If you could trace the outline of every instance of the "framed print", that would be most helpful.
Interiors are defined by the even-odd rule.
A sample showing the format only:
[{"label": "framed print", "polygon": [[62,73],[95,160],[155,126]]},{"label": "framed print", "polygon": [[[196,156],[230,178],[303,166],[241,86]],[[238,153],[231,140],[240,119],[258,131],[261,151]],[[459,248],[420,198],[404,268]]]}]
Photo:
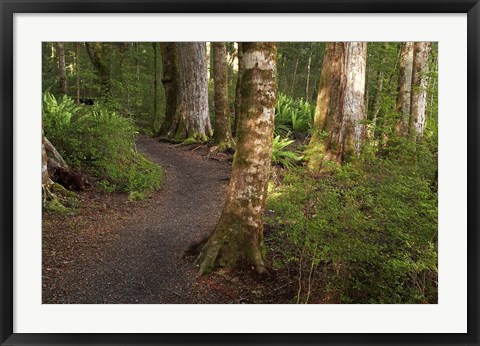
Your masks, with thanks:
[{"label": "framed print", "polygon": [[44,344],[385,344],[478,345],[478,97],[479,1],[233,1],[81,1],[1,1],[1,146],[1,345]]}]

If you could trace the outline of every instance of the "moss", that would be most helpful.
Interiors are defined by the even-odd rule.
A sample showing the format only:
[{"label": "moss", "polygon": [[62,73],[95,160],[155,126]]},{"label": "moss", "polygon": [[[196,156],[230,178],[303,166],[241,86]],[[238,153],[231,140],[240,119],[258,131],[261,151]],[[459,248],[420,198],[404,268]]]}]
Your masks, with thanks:
[{"label": "moss", "polygon": [[52,193],[61,195],[67,197],[72,198],[76,198],[77,196],[75,192],[67,190],[66,188],[61,185],[57,183],[53,183],[53,184],[50,188],[50,190]]},{"label": "moss", "polygon": [[53,213],[62,214],[62,215],[66,215],[70,213],[70,209],[66,208],[59,200],[58,198],[53,198],[49,201],[48,201],[45,207],[45,209]]}]

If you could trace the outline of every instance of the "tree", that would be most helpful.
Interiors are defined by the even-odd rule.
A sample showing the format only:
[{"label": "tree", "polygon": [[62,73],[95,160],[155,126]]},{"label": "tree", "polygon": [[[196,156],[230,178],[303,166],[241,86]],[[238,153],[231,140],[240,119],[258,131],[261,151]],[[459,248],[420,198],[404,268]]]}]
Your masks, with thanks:
[{"label": "tree", "polygon": [[413,61],[413,50],[414,42],[405,42],[401,44],[400,63],[400,67],[398,83],[398,92],[396,100],[396,112],[400,114],[400,117],[395,127],[395,132],[399,135],[405,135],[408,133],[408,129],[410,112],[412,79]]},{"label": "tree", "polygon": [[242,46],[245,68],[242,79],[241,90],[242,103],[237,138],[237,146],[232,167],[232,171],[225,204],[219,221],[215,229],[210,235],[197,260],[200,266],[199,270],[201,274],[208,272],[217,265],[230,268],[246,264],[253,265],[258,273],[266,273],[262,254],[264,245],[263,240],[263,217],[267,193],[271,156],[271,149],[273,137],[274,113],[276,97],[276,60],[277,48],[275,43],[265,42],[263,43],[243,43]]},{"label": "tree", "polygon": [[184,126],[177,131],[177,136],[179,135],[191,141],[206,141],[212,134],[208,108],[208,85],[207,72],[206,49],[204,42],[180,42],[175,44],[177,45],[180,75],[180,85],[182,98],[180,107],[177,107],[177,111],[181,114]]},{"label": "tree", "polygon": [[182,99],[180,85],[176,44],[172,42],[161,42],[160,45],[163,72],[162,81],[165,91],[166,103],[164,120],[160,128],[158,135],[162,137],[167,137],[172,138],[176,134],[179,122],[179,114],[177,111],[179,100]]},{"label": "tree", "polygon": [[156,42],[152,42],[153,53],[153,111],[152,124],[152,128],[153,130],[155,126],[155,122],[158,111],[158,83],[157,74],[158,76],[157,67],[157,44]]},{"label": "tree", "polygon": [[91,61],[100,80],[102,92],[102,96],[106,98],[110,95],[111,88],[110,69],[103,57],[103,44],[100,42],[85,42],[85,46],[89,57]]},{"label": "tree", "polygon": [[65,54],[64,43],[62,42],[58,42],[57,44],[57,48],[59,63],[59,72],[60,90],[62,94],[67,95],[68,93],[67,82],[66,69]]},{"label": "tree", "polygon": [[224,42],[212,42],[213,50],[214,84],[215,120],[215,128],[214,135],[215,143],[221,152],[233,146],[233,141],[231,132],[230,115],[228,104],[227,66],[226,50],[226,46]]},{"label": "tree", "polygon": [[428,59],[431,47],[431,42],[415,42],[414,44],[412,76],[411,99],[411,103],[409,129],[409,134],[412,138],[421,139],[424,133],[426,118],[426,102],[427,94],[428,72],[429,68],[428,63]]},{"label": "tree", "polygon": [[238,66],[237,78],[236,85],[236,89],[234,105],[235,118],[234,122],[234,126],[233,130],[236,136],[238,126],[238,122],[240,113],[241,99],[241,92],[240,94],[241,86],[241,82],[244,69],[243,58],[242,43],[238,42],[237,54]]},{"label": "tree", "polygon": [[365,42],[334,43],[326,43],[326,48],[320,79],[317,103],[314,118],[314,129],[307,153],[310,169],[314,170],[319,168],[324,159],[330,159],[341,163],[353,156],[359,154],[365,139],[365,126],[362,122],[366,119],[365,106],[366,46]]}]

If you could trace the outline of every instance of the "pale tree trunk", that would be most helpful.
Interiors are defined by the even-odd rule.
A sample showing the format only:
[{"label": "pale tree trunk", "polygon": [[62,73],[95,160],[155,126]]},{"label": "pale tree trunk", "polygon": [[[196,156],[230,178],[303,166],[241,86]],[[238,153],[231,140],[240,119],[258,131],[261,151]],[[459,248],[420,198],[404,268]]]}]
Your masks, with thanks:
[{"label": "pale tree trunk", "polygon": [[166,100],[165,115],[164,119],[158,133],[159,137],[164,137],[173,138],[175,135],[179,126],[180,114],[177,110],[181,96],[177,55],[176,44],[172,42],[161,42],[160,47],[162,62],[163,75],[162,76],[162,82],[164,87]]},{"label": "pale tree trunk", "polygon": [[396,102],[396,112],[399,113],[400,117],[397,122],[395,127],[395,131],[397,135],[405,136],[408,132],[409,118],[410,114],[412,78],[413,62],[413,52],[414,42],[404,42],[401,46],[399,71],[398,92]]},{"label": "pale tree trunk", "polygon": [[414,47],[413,64],[412,75],[411,104],[409,128],[409,134],[412,138],[421,139],[424,133],[426,118],[426,104],[428,75],[428,58],[431,47],[431,42],[415,42]]},{"label": "pale tree trunk", "polygon": [[240,89],[241,91],[241,83],[242,77],[244,70],[243,58],[242,43],[238,41],[238,51],[237,55],[238,63],[238,68],[236,86],[236,91],[234,105],[234,110],[235,114],[233,132],[234,130],[235,136],[236,136],[240,114],[241,96]]},{"label": "pale tree trunk", "polygon": [[183,117],[185,138],[189,141],[206,141],[212,134],[208,108],[208,91],[207,68],[205,42],[181,42],[177,44],[180,72],[180,83],[183,95],[184,109],[180,109]]},{"label": "pale tree trunk", "polygon": [[215,123],[215,128],[214,135],[215,143],[218,147],[219,151],[223,151],[233,146],[233,141],[231,132],[230,115],[228,104],[227,66],[226,47],[225,42],[217,42],[212,43],[213,51],[214,80]]},{"label": "pale tree trunk", "polygon": [[306,95],[305,99],[308,103],[310,99],[310,93],[309,89],[310,83],[310,79],[311,63],[314,46],[314,43],[311,43],[310,51],[307,65],[306,88],[305,95],[306,93]]},{"label": "pale tree trunk", "polygon": [[100,79],[102,91],[102,97],[108,98],[111,88],[110,71],[109,67],[104,60],[102,52],[103,48],[102,43],[96,42],[88,43],[90,42],[85,42],[85,46],[90,59],[94,67],[96,72]]},{"label": "pale tree trunk", "polygon": [[244,265],[252,265],[258,273],[266,273],[262,252],[264,247],[263,234],[263,218],[266,200],[271,158],[271,150],[273,135],[275,101],[276,97],[276,61],[277,49],[275,43],[243,43],[243,53],[245,68],[241,87],[242,101],[237,140],[237,148],[233,162],[230,182],[227,193],[226,200],[220,219],[215,229],[209,237],[197,261],[200,266],[199,272],[202,274],[210,271],[216,266],[232,268]]},{"label": "pale tree trunk", "polygon": [[359,154],[365,140],[366,130],[364,122],[366,118],[365,107],[366,50],[366,42],[350,42],[348,43],[327,43],[320,80],[317,102],[314,119],[314,129],[307,152],[308,165],[311,170],[319,169],[324,159],[333,160],[341,163]]},{"label": "pale tree trunk", "polygon": [[42,126],[42,165],[41,169],[42,175],[42,188],[45,194],[45,197],[47,197],[49,193],[51,185],[53,184],[52,180],[50,178],[48,168],[48,159],[45,144],[45,138],[43,128]]},{"label": "pale tree trunk", "polygon": [[66,65],[65,58],[65,54],[64,43],[62,42],[58,42],[57,44],[57,48],[59,63],[59,74],[60,90],[62,94],[67,95],[68,91],[67,84]]}]

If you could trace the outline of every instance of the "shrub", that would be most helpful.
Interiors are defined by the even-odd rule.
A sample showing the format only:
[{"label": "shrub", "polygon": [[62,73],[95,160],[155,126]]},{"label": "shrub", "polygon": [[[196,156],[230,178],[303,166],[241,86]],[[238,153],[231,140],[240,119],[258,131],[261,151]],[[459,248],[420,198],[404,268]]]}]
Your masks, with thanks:
[{"label": "shrub", "polygon": [[58,101],[52,95],[47,93],[44,97],[43,108],[43,123],[45,134],[69,164],[101,180],[100,185],[107,191],[119,190],[124,191],[150,191],[158,188],[161,177],[161,171],[159,166],[149,161],[135,151],[135,137],[136,131],[132,121],[108,110],[103,105],[87,106],[76,106],[70,98],[64,97]]},{"label": "shrub", "polygon": [[294,152],[286,149],[285,148],[292,144],[295,141],[284,138],[281,138],[277,135],[274,139],[272,145],[272,163],[279,164],[287,168],[291,168],[295,163],[302,159],[301,157]]},{"label": "shrub", "polygon": [[280,93],[277,97],[275,116],[275,134],[284,137],[290,132],[300,132],[305,133],[309,131],[312,125],[314,112],[315,107],[302,99],[296,100]]},{"label": "shrub", "polygon": [[414,152],[402,158],[367,159],[342,167],[330,164],[328,171],[314,177],[301,168],[293,169],[287,173],[282,183],[268,197],[268,209],[273,210],[267,221],[273,231],[266,234],[266,240],[274,253],[277,244],[282,244],[282,252],[276,254],[275,266],[280,269],[289,268],[288,273],[295,273],[299,288],[295,302],[322,301],[328,297],[336,302],[347,303],[435,303],[437,299],[437,194],[432,182],[437,179],[432,172],[426,173],[426,168],[418,164],[410,164],[414,156],[431,156],[419,144]]}]

